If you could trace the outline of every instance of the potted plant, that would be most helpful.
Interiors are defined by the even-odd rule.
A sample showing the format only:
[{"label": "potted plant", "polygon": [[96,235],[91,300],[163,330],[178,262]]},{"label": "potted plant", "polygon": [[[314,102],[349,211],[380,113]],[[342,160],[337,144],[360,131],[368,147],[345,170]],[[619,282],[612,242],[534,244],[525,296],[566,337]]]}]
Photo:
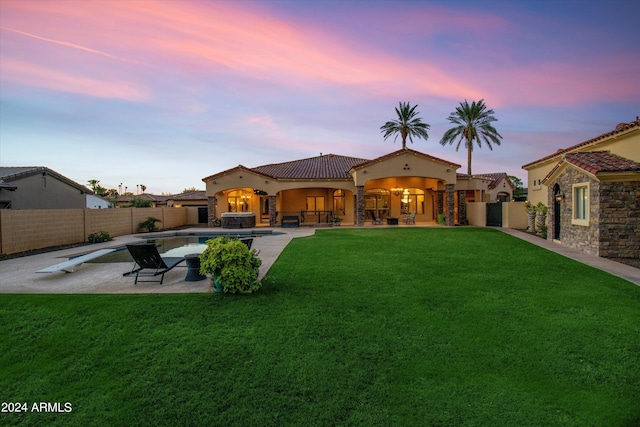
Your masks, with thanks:
[{"label": "potted plant", "polygon": [[227,237],[220,237],[206,241],[207,247],[200,256],[200,274],[211,274],[215,292],[250,293],[259,289],[261,285],[258,279],[259,267],[262,262],[257,256],[256,252],[248,249],[247,245],[236,239],[231,239]]},{"label": "potted plant", "polygon": [[340,226],[342,219],[341,217],[337,216],[332,216],[332,218],[331,220],[334,226]]},{"label": "potted plant", "polygon": [[534,233],[535,231],[536,206],[531,204],[529,201],[525,201],[525,207],[528,219],[528,225],[527,232]]}]

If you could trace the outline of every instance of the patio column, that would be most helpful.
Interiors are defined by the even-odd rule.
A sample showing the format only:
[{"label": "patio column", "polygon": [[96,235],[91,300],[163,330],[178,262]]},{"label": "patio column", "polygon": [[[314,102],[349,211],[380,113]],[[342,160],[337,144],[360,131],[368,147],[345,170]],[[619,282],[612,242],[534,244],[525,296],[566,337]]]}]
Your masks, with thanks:
[{"label": "patio column", "polygon": [[437,207],[436,216],[444,213],[444,191],[440,190],[436,191],[436,199]]},{"label": "patio column", "polygon": [[357,226],[363,226],[365,218],[364,206],[365,208],[364,199],[364,186],[356,186],[355,205],[355,221]]},{"label": "patio column", "polygon": [[276,196],[274,195],[269,195],[268,197],[268,201],[269,207],[268,205],[269,222],[270,226],[275,226],[276,224]]},{"label": "patio column", "polygon": [[216,218],[216,198],[214,197],[207,197],[208,205],[208,226],[212,227],[214,225],[214,221]]},{"label": "patio column", "polygon": [[451,226],[455,226],[455,218],[454,214],[455,206],[454,201],[455,203],[455,197],[454,184],[446,184],[447,206],[447,210],[446,225]]},{"label": "patio column", "polygon": [[461,225],[467,225],[466,204],[466,191],[464,190],[459,190],[458,193],[458,224]]}]

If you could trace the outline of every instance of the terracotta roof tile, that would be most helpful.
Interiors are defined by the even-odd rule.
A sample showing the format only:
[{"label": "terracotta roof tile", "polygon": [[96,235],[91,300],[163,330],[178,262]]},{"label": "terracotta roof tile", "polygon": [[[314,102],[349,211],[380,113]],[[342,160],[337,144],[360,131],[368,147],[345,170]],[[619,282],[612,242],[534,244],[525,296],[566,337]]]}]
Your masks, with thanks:
[{"label": "terracotta roof tile", "polygon": [[597,152],[584,152],[568,153],[564,155],[564,160],[569,163],[594,175],[600,172],[619,172],[640,171],[640,163],[631,160],[605,151],[599,151]]},{"label": "terracotta roof tile", "polygon": [[310,158],[287,162],[260,166],[252,169],[255,172],[271,176],[277,179],[344,179],[350,177],[349,172],[354,166],[367,161],[366,159],[357,158],[330,154]]}]

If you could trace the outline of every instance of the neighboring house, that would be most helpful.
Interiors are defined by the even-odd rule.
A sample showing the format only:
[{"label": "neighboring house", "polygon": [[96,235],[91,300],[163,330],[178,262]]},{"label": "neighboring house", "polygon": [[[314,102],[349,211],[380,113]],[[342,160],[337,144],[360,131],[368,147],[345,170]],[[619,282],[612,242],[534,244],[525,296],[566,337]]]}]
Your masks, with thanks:
[{"label": "neighboring house", "polygon": [[332,216],[340,216],[344,222],[359,225],[378,220],[393,222],[414,212],[416,222],[435,222],[439,214],[445,214],[447,224],[466,224],[466,204],[468,200],[483,201],[487,195],[489,180],[455,174],[460,165],[410,149],[402,149],[372,160],[331,154],[298,160],[249,168],[242,165],[205,177],[209,221],[210,225],[225,212],[254,212],[258,223],[277,224],[284,217],[297,217],[301,222],[314,223],[329,222]]},{"label": "neighboring house", "polygon": [[535,204],[541,202],[548,206],[548,238],[595,255],[611,258],[640,258],[640,121],[637,117],[634,122],[620,124],[612,131],[555,153],[523,166],[528,172],[530,201]]},{"label": "neighboring house", "polygon": [[192,191],[169,196],[168,196],[166,200],[167,207],[183,207],[187,206],[198,207],[207,207],[207,197],[205,191]]},{"label": "neighboring house", "polygon": [[91,190],[46,167],[39,166],[37,167],[0,167],[0,208],[5,209],[68,209],[85,208],[87,204],[86,196],[94,194]]},{"label": "neighboring house", "polygon": [[208,224],[208,201],[205,191],[192,191],[170,196],[166,201],[168,207],[196,207],[198,210],[198,223],[204,224]]},{"label": "neighboring house", "polygon": [[151,202],[151,207],[155,208],[166,204],[167,198],[171,196],[160,195],[156,195],[145,193],[137,195],[118,195],[114,198],[109,199],[115,206],[117,208],[125,207],[129,205],[133,199],[137,199],[144,200]]},{"label": "neighboring house", "polygon": [[515,189],[515,186],[505,171],[499,173],[481,174],[476,176],[489,180],[488,191],[488,200],[484,200],[487,202],[509,202],[513,200],[513,193]]},{"label": "neighboring house", "polygon": [[102,209],[109,208],[113,205],[110,202],[96,195],[92,194],[86,194],[86,207],[92,209]]}]

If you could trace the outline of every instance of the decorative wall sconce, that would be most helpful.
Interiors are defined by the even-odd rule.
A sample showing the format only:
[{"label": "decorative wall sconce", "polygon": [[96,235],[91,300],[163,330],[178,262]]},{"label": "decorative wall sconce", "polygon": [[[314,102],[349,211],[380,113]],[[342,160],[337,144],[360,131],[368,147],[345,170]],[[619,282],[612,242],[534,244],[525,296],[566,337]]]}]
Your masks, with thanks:
[{"label": "decorative wall sconce", "polygon": [[561,202],[564,198],[564,194],[560,193],[556,193],[558,194],[555,194],[555,201],[557,202]]}]

